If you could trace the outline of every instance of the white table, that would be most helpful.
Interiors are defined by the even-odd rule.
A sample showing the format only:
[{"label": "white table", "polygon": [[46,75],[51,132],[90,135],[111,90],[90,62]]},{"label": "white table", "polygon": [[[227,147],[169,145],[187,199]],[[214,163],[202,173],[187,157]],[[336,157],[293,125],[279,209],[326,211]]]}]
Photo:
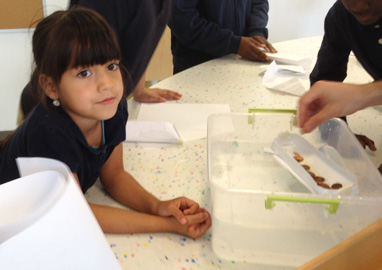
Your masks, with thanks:
[{"label": "white table", "polygon": [[[262,86],[258,68],[261,64],[242,59],[236,55],[231,55],[199,65],[160,82],[154,86],[179,91],[183,96],[181,100],[169,102],[186,103],[215,103],[230,104],[232,112],[247,112],[249,108],[271,108],[296,109],[297,97],[266,89]],[[210,193],[207,176],[207,142],[205,138],[178,145],[171,145],[166,147],[148,148],[133,143],[125,143],[124,148],[125,169],[130,173],[150,192],[159,198],[165,200],[180,196],[186,196],[196,201],[202,206],[210,210]],[[111,247],[123,269],[174,269],[183,270],[206,269],[266,269],[260,266],[255,266],[243,261],[226,261],[219,258],[214,254],[211,245],[211,229],[202,238],[195,240],[179,235],[171,233],[151,233],[128,235],[106,235]],[[362,133],[375,140],[377,149],[382,149],[382,120],[381,109],[377,107],[364,110],[349,117],[349,124],[354,133]],[[321,42],[322,37],[315,37],[277,43],[273,45],[281,52],[313,57],[313,64]],[[363,83],[372,81],[355,59],[350,58],[347,82]],[[98,182],[86,195],[88,201],[115,206],[120,206],[106,195]],[[129,108],[130,118],[135,119],[139,110],[139,103],[129,99]],[[382,151],[375,153],[369,152],[373,162],[377,167],[382,161]]]}]

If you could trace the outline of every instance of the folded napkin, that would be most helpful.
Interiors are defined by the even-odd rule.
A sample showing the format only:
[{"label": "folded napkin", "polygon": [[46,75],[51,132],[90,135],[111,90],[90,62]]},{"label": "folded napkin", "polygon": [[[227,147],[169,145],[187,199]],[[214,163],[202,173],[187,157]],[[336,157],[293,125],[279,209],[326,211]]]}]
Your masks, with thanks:
[{"label": "folded napkin", "polygon": [[167,102],[165,103],[142,103],[137,117],[137,121],[169,122],[174,125],[182,140],[184,142],[205,138],[207,137],[207,119],[211,114],[220,113],[230,113],[230,108],[228,104],[222,104],[200,103],[195,104],[189,103],[171,103]]},{"label": "folded napkin", "polygon": [[276,61],[279,64],[295,65],[303,67],[305,70],[310,69],[312,63],[311,58],[291,54],[281,53],[267,53],[266,51],[267,56],[272,60]]},{"label": "folded napkin", "polygon": [[301,66],[290,66],[287,70],[285,66],[281,67],[277,65],[274,60],[268,67],[264,75],[262,83],[266,88],[270,89],[284,92],[293,95],[298,96],[302,96],[309,88],[309,79],[305,72],[301,72]]},{"label": "folded napkin", "polygon": [[[279,73],[291,75],[302,75],[306,74],[306,72],[303,67],[295,65],[277,65],[278,71]],[[261,74],[266,72],[270,65],[261,65],[259,66],[260,74]]]},{"label": "folded napkin", "polygon": [[126,125],[126,141],[131,142],[159,143],[183,143],[174,125],[168,122],[141,121],[128,121]]}]

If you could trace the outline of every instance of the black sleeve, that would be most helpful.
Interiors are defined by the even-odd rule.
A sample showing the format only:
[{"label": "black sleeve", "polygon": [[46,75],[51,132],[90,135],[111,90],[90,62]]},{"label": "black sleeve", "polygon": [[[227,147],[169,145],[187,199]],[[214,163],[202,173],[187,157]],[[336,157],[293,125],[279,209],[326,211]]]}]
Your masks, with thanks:
[{"label": "black sleeve", "polygon": [[311,85],[320,80],[343,81],[347,75],[347,66],[350,50],[343,33],[343,29],[341,29],[342,12],[339,10],[344,7],[340,6],[340,2],[336,2],[332,8],[329,11],[325,19],[325,34],[317,57],[317,61],[313,70],[310,76]]}]

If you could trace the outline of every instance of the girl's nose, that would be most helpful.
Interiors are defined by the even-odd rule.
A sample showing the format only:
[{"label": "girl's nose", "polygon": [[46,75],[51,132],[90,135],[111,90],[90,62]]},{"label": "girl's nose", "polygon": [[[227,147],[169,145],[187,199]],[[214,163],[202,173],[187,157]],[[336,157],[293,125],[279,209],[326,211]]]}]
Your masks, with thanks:
[{"label": "girl's nose", "polygon": [[109,90],[113,88],[113,84],[109,74],[106,73],[108,72],[103,72],[99,74],[98,73],[97,79],[98,87],[98,91],[105,91]]}]

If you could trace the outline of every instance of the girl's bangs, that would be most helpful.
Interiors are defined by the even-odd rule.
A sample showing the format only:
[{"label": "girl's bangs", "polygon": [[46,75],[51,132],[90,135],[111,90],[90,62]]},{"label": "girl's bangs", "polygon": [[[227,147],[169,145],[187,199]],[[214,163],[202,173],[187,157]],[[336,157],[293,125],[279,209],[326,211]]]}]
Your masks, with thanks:
[{"label": "girl's bangs", "polygon": [[103,19],[95,19],[94,16],[88,16],[88,14],[74,12],[62,20],[63,25],[60,27],[60,31],[55,38],[61,40],[55,44],[61,44],[61,49],[58,57],[59,59],[60,65],[66,69],[70,68],[83,67],[99,64],[104,64],[109,61],[114,60],[120,60],[121,56],[118,42],[111,27],[104,23]]},{"label": "girl's bangs", "polygon": [[82,67],[90,66],[98,64],[104,64],[112,60],[118,60],[121,58],[118,45],[112,38],[104,35],[97,35],[96,36],[97,32],[92,34],[88,33],[84,35],[79,36],[75,39],[71,40],[71,46],[68,47],[71,48],[71,52],[69,53],[71,61],[70,66],[71,68]]}]

